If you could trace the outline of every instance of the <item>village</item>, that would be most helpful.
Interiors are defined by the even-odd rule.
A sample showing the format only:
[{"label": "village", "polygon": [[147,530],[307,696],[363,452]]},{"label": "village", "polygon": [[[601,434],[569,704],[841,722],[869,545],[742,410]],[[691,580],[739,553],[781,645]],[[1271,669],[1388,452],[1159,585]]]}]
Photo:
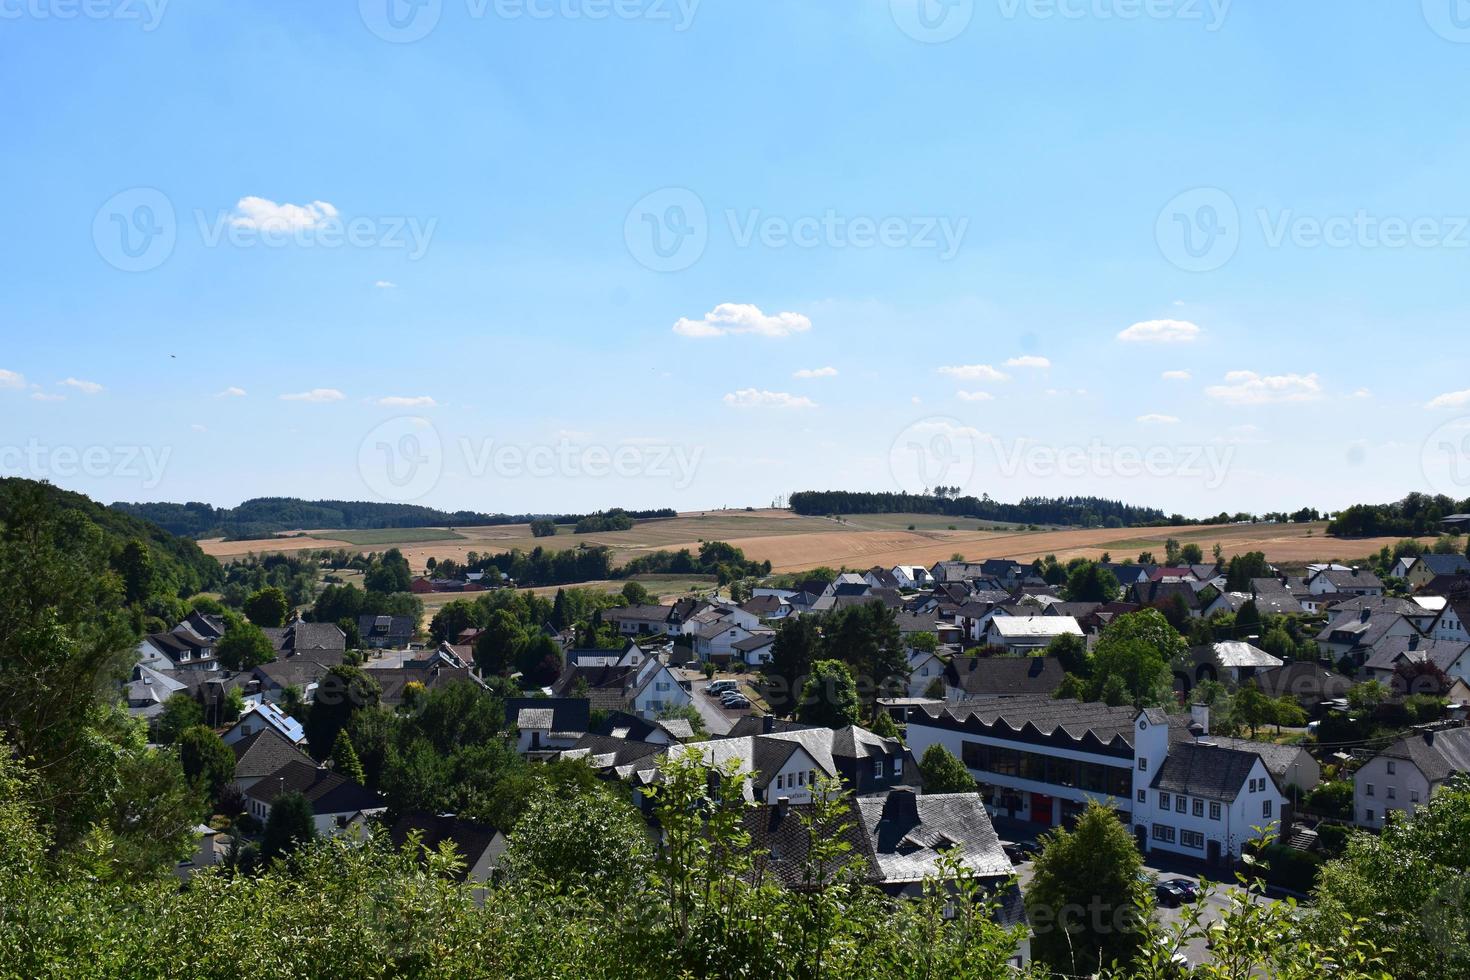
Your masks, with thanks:
[{"label": "village", "polygon": [[[198,829],[198,849],[178,873],[234,862],[261,843],[283,797],[309,808],[314,836],[364,835],[380,827],[396,840],[452,841],[465,858],[464,880],[485,887],[494,881],[510,828],[412,801],[379,762],[369,777],[359,760],[375,753],[363,712],[414,715],[457,688],[504,708],[496,733],[527,766],[582,765],[655,824],[653,798],[672,760],[687,756],[740,774],[748,808],[742,817],[753,851],[768,855],[762,871],[797,887],[808,841],[798,820],[836,792],[852,800],[853,820],[844,831],[866,882],[893,896],[916,896],[934,876],[962,870],[1002,897],[1001,921],[1024,925],[1029,867],[1053,828],[1072,828],[1098,803],[1131,835],[1162,915],[1197,902],[1205,882],[1228,882],[1262,856],[1262,901],[1309,898],[1317,867],[1342,853],[1352,832],[1377,833],[1470,771],[1470,565],[1452,516],[1436,548],[1405,546],[1361,564],[1319,563],[1284,572],[1256,554],[1209,560],[1192,544],[1119,561],[963,560],[778,577],[747,576],[706,593],[659,602],[636,585],[570,613],[575,587],[559,590],[554,604],[517,591],[503,574],[456,570],[407,576],[409,595],[452,597],[427,628],[412,616],[362,613],[355,622],[314,622],[311,608],[262,631],[270,650],[242,666],[225,638],[243,627],[238,616],[199,611],[141,642],[126,694],[130,712],[176,737],[179,715],[206,722],[230,750],[234,770],[220,780],[217,820]],[[1177,952],[1181,964],[1210,956],[1199,941]],[[330,713],[338,722],[311,738],[306,722]],[[392,550],[372,561],[407,566]]]}]

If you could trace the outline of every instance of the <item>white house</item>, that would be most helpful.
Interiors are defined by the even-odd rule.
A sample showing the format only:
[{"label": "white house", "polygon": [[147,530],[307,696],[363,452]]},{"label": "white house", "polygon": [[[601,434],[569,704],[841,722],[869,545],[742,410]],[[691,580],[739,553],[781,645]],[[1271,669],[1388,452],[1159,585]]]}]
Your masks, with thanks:
[{"label": "white house", "polygon": [[1137,750],[1132,815],[1135,836],[1142,849],[1166,851],[1215,864],[1239,858],[1246,843],[1278,830],[1286,800],[1260,754],[1210,743],[1207,739],[1171,743],[1168,727],[1143,712],[1135,721],[1134,742]]},{"label": "white house", "polygon": [[1356,568],[1341,570],[1337,567],[1328,567],[1311,575],[1307,582],[1307,588],[1313,595],[1334,594],[1344,594],[1362,596],[1382,596],[1384,592],[1383,582],[1371,571]]},{"label": "white house", "polygon": [[1378,830],[1384,826],[1391,811],[1402,811],[1411,814],[1457,773],[1470,772],[1470,727],[1435,731],[1430,730],[1408,735],[1384,749],[1354,774],[1354,821],[1358,826]]},{"label": "white house", "polygon": [[894,565],[890,571],[899,584],[900,589],[915,590],[930,588],[933,584],[934,580],[928,569],[920,565]]},{"label": "white house", "polygon": [[1061,635],[1071,635],[1081,638],[1086,635],[1075,618],[1070,616],[1006,616],[998,615],[992,617],[986,634],[987,642],[992,646],[999,647],[1013,652],[1043,650]]},{"label": "white house", "polygon": [[303,745],[306,740],[303,726],[276,704],[268,702],[255,702],[248,705],[234,725],[221,736],[226,745],[232,745],[268,727],[273,729],[293,745]]},{"label": "white house", "polygon": [[915,698],[927,697],[926,693],[935,680],[942,680],[945,672],[945,661],[936,652],[910,649],[908,653],[908,663],[909,679],[908,696]]},{"label": "white house", "polygon": [[645,718],[652,718],[669,709],[686,706],[692,703],[691,695],[665,663],[655,658],[650,658],[643,663],[634,674],[627,693],[634,713]]},{"label": "white house", "polygon": [[243,793],[248,812],[262,822],[268,821],[273,802],[288,792],[300,792],[312,806],[317,836],[328,837],[335,836],[352,828],[361,828],[367,819],[382,814],[387,809],[380,797],[365,788],[327,769],[316,768],[299,762],[291,762],[276,772],[259,780]]},{"label": "white house", "polygon": [[1470,629],[1466,629],[1470,621],[1470,598],[1459,597],[1447,601],[1445,606],[1433,623],[1430,634],[1438,640],[1470,642]]}]

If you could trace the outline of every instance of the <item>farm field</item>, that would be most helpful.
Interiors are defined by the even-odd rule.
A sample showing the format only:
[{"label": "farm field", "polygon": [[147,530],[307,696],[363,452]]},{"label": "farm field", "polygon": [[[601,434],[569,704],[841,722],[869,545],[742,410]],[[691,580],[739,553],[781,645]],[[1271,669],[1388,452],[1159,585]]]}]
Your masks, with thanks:
[{"label": "farm field", "polygon": [[628,531],[534,538],[527,525],[450,529],[393,530],[396,540],[365,543],[358,536],[380,532],[311,531],[311,537],[283,537],[274,542],[200,541],[206,552],[224,560],[253,552],[289,552],[322,548],[401,549],[415,571],[422,571],[428,558],[463,560],[469,552],[490,553],[539,547],[563,549],[587,543],[611,547],[617,564],[651,550],[697,549],[702,541],[719,540],[741,547],[750,559],[771,561],[775,572],[796,572],[820,566],[864,568],[902,563],[931,564],[958,554],[971,559],[995,557],[1029,560],[1045,556],[1098,558],[1107,553],[1119,561],[1149,549],[1162,558],[1166,538],[1198,544],[1208,556],[1217,542],[1227,556],[1259,550],[1277,564],[1300,564],[1312,561],[1361,559],[1397,538],[1343,539],[1326,537],[1324,523],[1269,525],[1218,525],[1139,529],[979,529],[982,522],[927,515],[861,515],[839,519],[798,516],[786,510],[693,512],[674,518],[644,521]]}]

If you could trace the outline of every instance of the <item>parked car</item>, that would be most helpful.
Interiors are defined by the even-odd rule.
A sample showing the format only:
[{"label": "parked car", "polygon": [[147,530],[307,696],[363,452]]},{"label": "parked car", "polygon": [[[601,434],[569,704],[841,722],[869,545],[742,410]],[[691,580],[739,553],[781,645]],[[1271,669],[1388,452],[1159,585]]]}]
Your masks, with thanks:
[{"label": "parked car", "polygon": [[722,704],[727,708],[747,708],[751,706],[751,702],[743,695],[735,692],[729,692],[721,697]]},{"label": "parked car", "polygon": [[1013,864],[1020,864],[1032,858],[1040,850],[1040,846],[1034,841],[1023,841],[1003,845],[1003,851]]},{"label": "parked car", "polygon": [[1200,887],[1195,881],[1185,878],[1172,878],[1163,883],[1172,886],[1183,895],[1183,900],[1191,903],[1200,900]]},{"label": "parked car", "polygon": [[723,679],[713,681],[706,686],[705,690],[710,694],[715,695],[719,695],[725,692],[731,692],[738,691],[738,684],[735,680]]},{"label": "parked car", "polygon": [[1166,881],[1160,881],[1154,885],[1154,891],[1157,902],[1160,906],[1168,908],[1178,907],[1187,901],[1185,893],[1172,882]]}]

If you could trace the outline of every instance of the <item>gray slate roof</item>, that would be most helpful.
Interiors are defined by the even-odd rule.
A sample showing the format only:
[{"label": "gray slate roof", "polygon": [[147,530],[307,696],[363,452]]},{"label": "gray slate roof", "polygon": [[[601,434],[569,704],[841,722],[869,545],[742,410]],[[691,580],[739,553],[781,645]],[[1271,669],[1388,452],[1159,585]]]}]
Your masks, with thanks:
[{"label": "gray slate roof", "polygon": [[1256,753],[1218,746],[1195,743],[1179,743],[1172,746],[1167,757],[1152,780],[1151,787],[1156,790],[1229,803],[1235,800],[1259,757]]},{"label": "gray slate roof", "polygon": [[959,858],[963,866],[979,877],[999,877],[1011,875],[1013,869],[1001,846],[979,795],[974,793],[926,795],[922,796],[906,791],[894,791],[880,797],[861,797],[856,800],[857,814],[868,846],[876,883],[894,885],[916,882],[937,874],[939,859],[947,852]]},{"label": "gray slate roof", "polygon": [[1411,761],[1431,783],[1439,783],[1458,773],[1470,772],[1470,727],[1407,736],[1384,749],[1380,756]]}]

